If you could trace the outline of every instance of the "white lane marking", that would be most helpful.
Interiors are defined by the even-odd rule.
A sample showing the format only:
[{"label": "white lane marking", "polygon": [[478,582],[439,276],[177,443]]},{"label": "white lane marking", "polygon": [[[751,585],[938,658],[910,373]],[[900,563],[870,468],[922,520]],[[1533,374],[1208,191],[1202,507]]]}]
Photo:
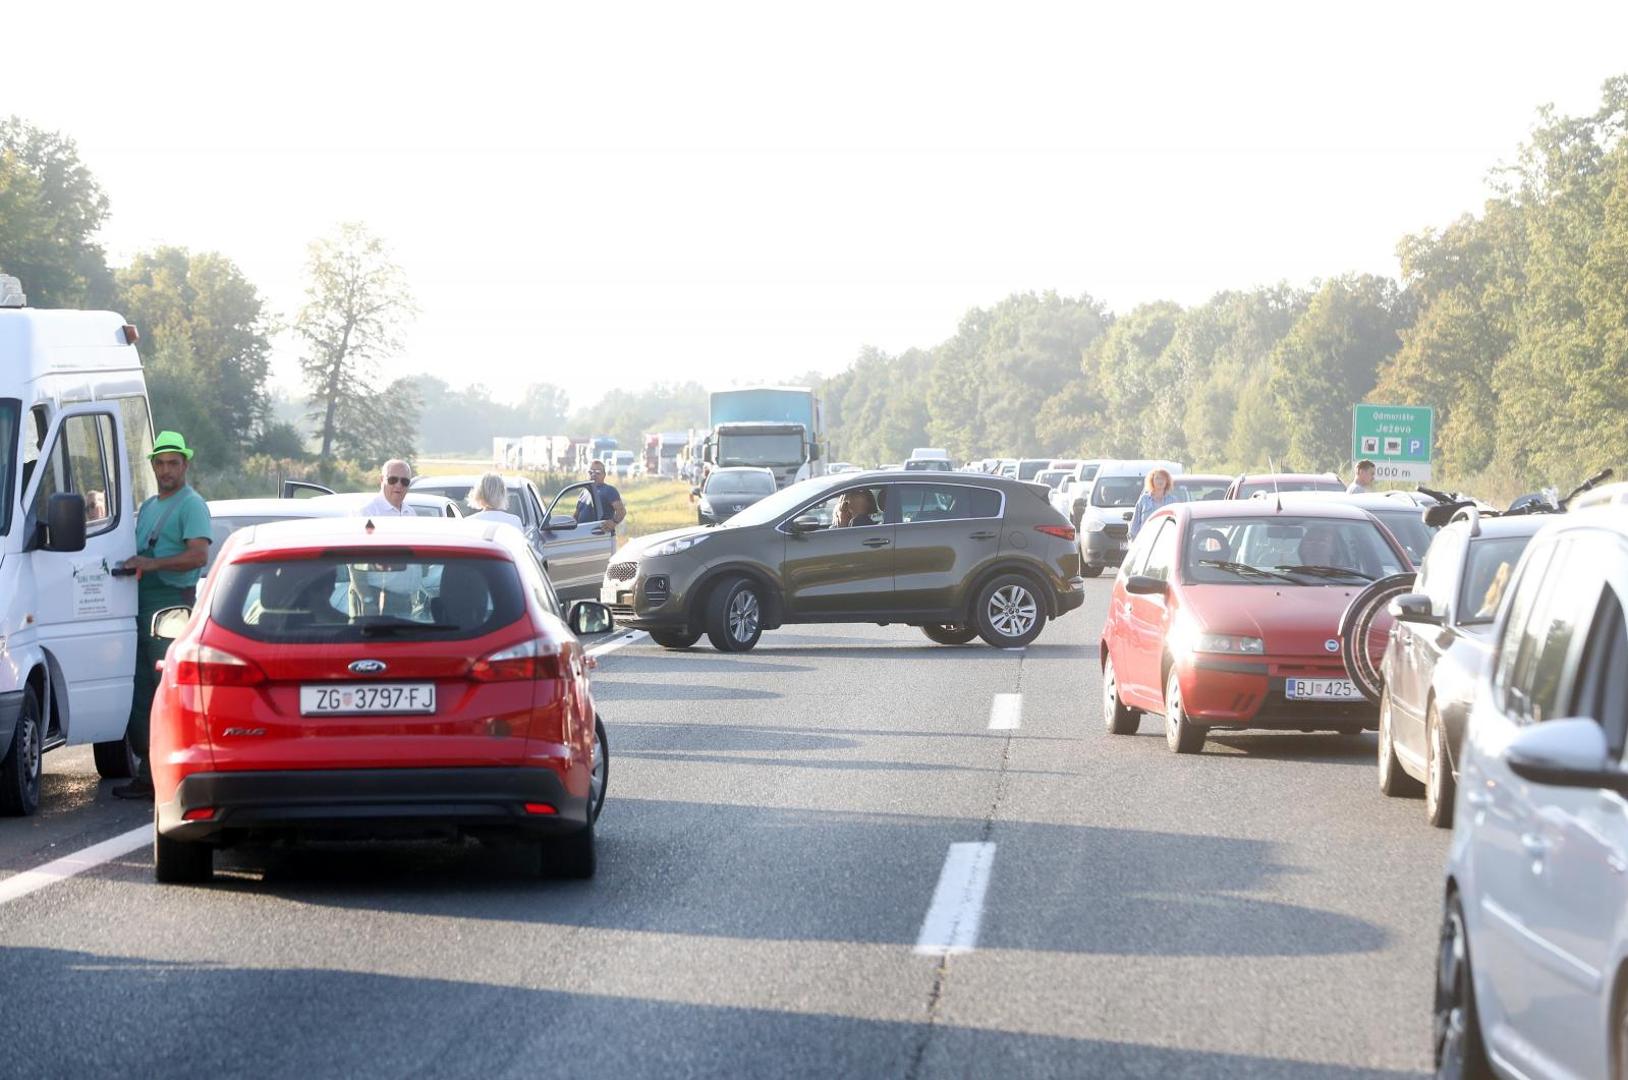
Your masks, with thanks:
[{"label": "white lane marking", "polygon": [[629,631],[619,636],[608,640],[586,650],[585,655],[589,657],[597,657],[602,656],[647,637],[647,633],[643,631]]},{"label": "white lane marking", "polygon": [[992,730],[1007,730],[1020,728],[1022,712],[1022,693],[1002,693],[994,695],[991,707],[988,728]]},{"label": "white lane marking", "polygon": [[151,843],[153,832],[150,824],[126,832],[40,866],[0,881],[0,904],[7,903],[129,853]]},{"label": "white lane marking", "polygon": [[971,952],[976,945],[996,846],[994,842],[958,842],[951,845],[914,951],[917,955],[944,956]]}]

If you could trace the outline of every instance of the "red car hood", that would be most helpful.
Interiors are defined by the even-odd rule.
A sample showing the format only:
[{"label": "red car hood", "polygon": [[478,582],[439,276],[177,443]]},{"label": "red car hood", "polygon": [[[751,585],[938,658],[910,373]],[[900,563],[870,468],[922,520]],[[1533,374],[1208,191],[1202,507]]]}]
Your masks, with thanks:
[{"label": "red car hood", "polygon": [[1338,656],[1338,647],[1330,651],[1325,643],[1338,640],[1340,617],[1353,598],[1362,590],[1356,586],[1315,586],[1217,585],[1183,585],[1181,603],[1205,632],[1261,637],[1267,656]]}]

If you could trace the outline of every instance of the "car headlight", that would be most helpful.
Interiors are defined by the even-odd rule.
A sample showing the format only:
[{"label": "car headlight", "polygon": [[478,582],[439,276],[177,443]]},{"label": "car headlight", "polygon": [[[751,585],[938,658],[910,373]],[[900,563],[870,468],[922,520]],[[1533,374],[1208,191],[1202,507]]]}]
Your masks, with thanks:
[{"label": "car headlight", "polygon": [[1084,523],[1085,532],[1102,532],[1106,527],[1106,523],[1101,520],[1094,519]]},{"label": "car headlight", "polygon": [[708,539],[708,533],[677,538],[666,542],[646,552],[647,557],[662,557],[675,555],[690,549]]},{"label": "car headlight", "polygon": [[1242,656],[1264,655],[1264,640],[1258,637],[1210,632],[1199,627],[1190,616],[1182,613],[1172,626],[1167,639],[1173,651],[1181,654],[1196,653]]}]

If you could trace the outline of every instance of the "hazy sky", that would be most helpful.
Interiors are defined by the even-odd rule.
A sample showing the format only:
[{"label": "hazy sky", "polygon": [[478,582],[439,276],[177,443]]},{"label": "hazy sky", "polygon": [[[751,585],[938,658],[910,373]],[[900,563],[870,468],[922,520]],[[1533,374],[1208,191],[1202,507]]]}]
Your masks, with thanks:
[{"label": "hazy sky", "polygon": [[[529,381],[554,381],[584,405],[608,388],[688,378],[712,384],[842,369],[866,343],[891,351],[943,341],[967,309],[1024,289],[1090,293],[1122,311],[1142,300],[1201,301],[1217,290],[1365,270],[1395,274],[1395,241],[1481,206],[1489,168],[1512,158],[1543,102],[1569,113],[1593,112],[1605,77],[1628,72],[1628,3],[1090,4],[374,4],[21,4],[6,9],[0,110],[72,135],[113,203],[103,238],[115,263],[159,242],[227,253],[287,319],[300,307],[306,242],[344,220],[363,220],[392,244],[422,308],[398,367],[515,394]],[[279,338],[276,381],[297,385],[295,343]]]}]

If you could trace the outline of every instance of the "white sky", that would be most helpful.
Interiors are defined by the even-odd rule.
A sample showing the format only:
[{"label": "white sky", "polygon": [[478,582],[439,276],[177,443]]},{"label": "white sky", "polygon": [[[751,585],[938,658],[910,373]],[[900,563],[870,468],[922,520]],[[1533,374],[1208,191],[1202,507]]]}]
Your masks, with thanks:
[{"label": "white sky", "polygon": [[[362,220],[391,243],[422,308],[395,373],[423,370],[508,397],[533,380],[561,384],[581,406],[611,387],[692,378],[712,385],[842,369],[865,343],[894,352],[947,339],[966,310],[1023,290],[1088,291],[1121,311],[1148,299],[1200,302],[1217,290],[1365,270],[1394,274],[1397,239],[1480,207],[1490,167],[1510,159],[1545,101],[1570,114],[1594,111],[1604,78],[1628,71],[1628,3],[1113,4],[499,4],[217,3],[204,4],[23,3],[6,6],[0,110],[72,135],[113,203],[103,238],[115,263],[160,242],[222,252],[235,259],[277,312],[291,319],[302,299],[305,243],[345,219]],[[280,338],[275,381],[297,386],[296,352]]]}]

